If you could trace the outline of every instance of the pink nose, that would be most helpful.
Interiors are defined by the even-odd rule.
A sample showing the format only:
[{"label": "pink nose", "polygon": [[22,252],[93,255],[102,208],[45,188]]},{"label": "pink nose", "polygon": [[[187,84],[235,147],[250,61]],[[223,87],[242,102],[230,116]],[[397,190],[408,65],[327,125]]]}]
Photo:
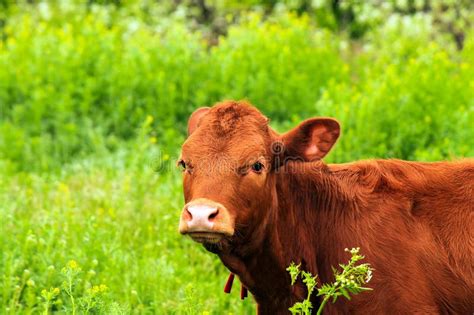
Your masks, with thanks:
[{"label": "pink nose", "polygon": [[212,230],[214,224],[214,220],[219,213],[219,209],[216,207],[204,204],[194,204],[186,207],[183,219],[186,223],[188,228],[188,232],[204,232]]},{"label": "pink nose", "polygon": [[195,233],[190,236],[202,233],[206,233],[219,234],[231,236],[234,234],[234,219],[228,209],[223,204],[206,198],[196,198],[185,205],[181,213],[179,225],[179,230],[180,234]]}]

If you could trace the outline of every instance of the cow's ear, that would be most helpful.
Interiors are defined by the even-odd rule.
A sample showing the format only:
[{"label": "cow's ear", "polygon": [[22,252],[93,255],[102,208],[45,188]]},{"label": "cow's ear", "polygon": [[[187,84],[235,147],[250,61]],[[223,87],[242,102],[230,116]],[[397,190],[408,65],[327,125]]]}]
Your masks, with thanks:
[{"label": "cow's ear", "polygon": [[201,107],[194,111],[191,115],[188,121],[188,127],[187,129],[188,133],[188,137],[190,136],[199,125],[199,123],[201,119],[210,109],[210,107]]},{"label": "cow's ear", "polygon": [[293,129],[282,135],[282,139],[285,149],[285,156],[288,158],[302,158],[306,161],[312,161],[322,159],[328,153],[339,137],[340,131],[339,123],[335,120],[330,118],[313,118],[304,121]]}]

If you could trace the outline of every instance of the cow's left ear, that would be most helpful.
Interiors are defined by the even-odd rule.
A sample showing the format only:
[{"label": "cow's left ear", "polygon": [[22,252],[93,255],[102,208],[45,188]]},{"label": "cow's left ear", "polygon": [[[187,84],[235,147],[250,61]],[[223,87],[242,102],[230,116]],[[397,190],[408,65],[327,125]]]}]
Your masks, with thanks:
[{"label": "cow's left ear", "polygon": [[190,136],[199,125],[199,123],[201,119],[210,109],[210,107],[200,107],[192,113],[188,121],[188,127],[187,129],[188,133],[188,137]]},{"label": "cow's left ear", "polygon": [[285,148],[285,156],[291,158],[302,158],[306,161],[312,161],[322,159],[330,150],[337,140],[340,134],[340,125],[336,120],[329,118],[313,118],[304,121],[293,129],[282,135],[282,141]]}]

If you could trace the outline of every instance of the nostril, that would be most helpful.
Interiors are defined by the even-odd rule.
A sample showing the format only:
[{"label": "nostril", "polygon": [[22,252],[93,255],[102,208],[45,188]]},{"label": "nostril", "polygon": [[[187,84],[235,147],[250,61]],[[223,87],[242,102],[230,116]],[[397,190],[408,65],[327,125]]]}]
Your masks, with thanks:
[{"label": "nostril", "polygon": [[184,213],[184,219],[187,221],[191,221],[193,218],[192,214],[187,207]]},{"label": "nostril", "polygon": [[217,207],[214,207],[206,205],[201,205],[191,205],[187,206],[183,212],[182,219],[190,224],[195,224],[197,225],[204,224],[204,225],[215,220],[218,215],[219,211]]},{"label": "nostril", "polygon": [[217,208],[216,210],[209,215],[208,220],[211,221],[218,215],[219,211]]}]

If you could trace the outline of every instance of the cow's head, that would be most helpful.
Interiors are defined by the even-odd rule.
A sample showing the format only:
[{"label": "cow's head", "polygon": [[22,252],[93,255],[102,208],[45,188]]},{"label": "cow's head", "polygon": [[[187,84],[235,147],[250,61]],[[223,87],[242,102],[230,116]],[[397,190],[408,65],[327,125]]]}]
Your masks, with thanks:
[{"label": "cow's head", "polygon": [[177,165],[183,170],[183,180],[185,203],[180,220],[179,231],[183,234],[188,234],[196,241],[204,244],[209,250],[218,251],[261,237],[263,228],[269,221],[270,213],[276,202],[275,188],[276,174],[288,158],[300,160],[304,162],[321,159],[327,154],[339,136],[339,125],[335,120],[327,118],[318,118],[308,119],[287,133],[280,135],[269,127],[267,118],[254,107],[244,102],[225,101],[210,108],[204,107],[196,110],[188,120],[188,137],[182,147],[182,153]]}]

